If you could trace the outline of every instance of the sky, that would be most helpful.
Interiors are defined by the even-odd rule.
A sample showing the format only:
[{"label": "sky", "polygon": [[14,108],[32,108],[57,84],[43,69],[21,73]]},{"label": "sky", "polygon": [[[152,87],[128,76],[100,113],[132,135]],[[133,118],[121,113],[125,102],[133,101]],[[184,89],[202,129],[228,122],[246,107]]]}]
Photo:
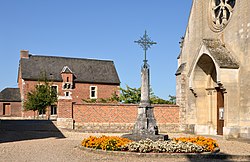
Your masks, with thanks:
[{"label": "sky", "polygon": [[175,73],[177,69],[177,57],[180,53],[179,42],[181,37],[184,36],[187,25],[192,0],[120,0],[0,0],[0,91],[8,87],[17,87],[17,77],[20,54],[20,50],[28,50],[33,55],[58,56],[80,58],[91,58],[105,60],[113,60],[120,79],[122,89],[127,86],[139,88],[141,84],[141,79],[140,72],[144,57],[144,50],[133,41],[140,40],[146,29],[150,39],[158,43],[150,48],[147,52],[147,57],[150,68],[150,84],[155,95],[167,100],[169,95],[176,95],[175,87],[176,82],[175,77]]}]

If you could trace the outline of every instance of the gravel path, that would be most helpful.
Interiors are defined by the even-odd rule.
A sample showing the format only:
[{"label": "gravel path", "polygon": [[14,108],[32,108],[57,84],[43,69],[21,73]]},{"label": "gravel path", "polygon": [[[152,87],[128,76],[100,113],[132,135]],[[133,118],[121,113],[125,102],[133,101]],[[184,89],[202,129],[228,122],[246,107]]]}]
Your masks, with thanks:
[{"label": "gravel path", "polygon": [[[111,162],[134,162],[132,161],[141,162],[151,162],[158,161],[156,162],[177,161],[204,161],[204,159],[189,159],[188,157],[182,158],[156,157],[158,158],[143,157],[139,157],[126,155],[120,155],[100,154],[81,150],[77,147],[81,142],[82,139],[91,135],[99,136],[103,134],[95,134],[72,132],[63,131],[63,133],[66,138],[48,137],[48,138],[25,140],[13,140],[13,142],[0,142],[0,161],[14,162],[18,161],[25,162],[33,161],[42,162],[60,162],[73,161],[94,162],[98,161]],[[240,155],[250,155],[250,143],[245,142],[233,141],[227,141],[217,136],[213,136],[213,138],[217,139],[221,149],[221,152],[225,154]],[[4,139],[5,138],[13,138],[13,136],[29,136],[27,131],[22,135],[22,132],[0,132],[0,137]],[[183,134],[169,134],[170,138],[175,136],[188,136]],[[211,160],[211,159],[207,161],[224,161],[222,160]],[[105,134],[106,135],[122,135],[120,134]],[[247,160],[245,159],[236,159],[239,160]]]}]

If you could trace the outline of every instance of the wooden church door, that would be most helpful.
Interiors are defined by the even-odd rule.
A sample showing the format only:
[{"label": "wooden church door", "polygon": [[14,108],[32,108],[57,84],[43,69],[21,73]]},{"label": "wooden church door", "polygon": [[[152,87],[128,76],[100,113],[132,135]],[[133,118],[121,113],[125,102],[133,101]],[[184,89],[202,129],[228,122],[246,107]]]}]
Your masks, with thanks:
[{"label": "wooden church door", "polygon": [[223,135],[224,119],[224,96],[223,92],[219,87],[217,90],[217,134],[219,135]]}]

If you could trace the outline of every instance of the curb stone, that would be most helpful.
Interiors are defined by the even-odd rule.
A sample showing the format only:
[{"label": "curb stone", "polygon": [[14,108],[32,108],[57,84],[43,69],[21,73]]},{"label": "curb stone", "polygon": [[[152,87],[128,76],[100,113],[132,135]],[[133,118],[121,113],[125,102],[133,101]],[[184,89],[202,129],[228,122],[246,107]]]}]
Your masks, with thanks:
[{"label": "curb stone", "polygon": [[96,149],[88,148],[87,148],[80,145],[75,147],[79,148],[81,150],[88,152],[100,154],[119,156],[129,156],[138,157],[157,158],[180,158],[199,159],[213,159],[230,160],[234,159],[235,160],[243,160],[250,161],[250,155],[235,155],[219,153],[207,153],[209,152],[201,153],[138,153],[134,152],[116,151],[108,151]]}]

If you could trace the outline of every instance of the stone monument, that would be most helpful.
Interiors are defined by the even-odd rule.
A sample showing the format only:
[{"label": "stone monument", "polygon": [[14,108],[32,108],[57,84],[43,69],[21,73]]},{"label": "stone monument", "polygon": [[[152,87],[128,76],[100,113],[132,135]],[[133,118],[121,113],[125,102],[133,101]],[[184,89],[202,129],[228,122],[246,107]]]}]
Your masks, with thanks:
[{"label": "stone monument", "polygon": [[168,139],[168,136],[159,134],[158,128],[154,115],[153,106],[151,106],[150,99],[150,84],[149,65],[147,62],[146,53],[149,48],[154,44],[156,44],[156,42],[151,41],[147,34],[146,30],[144,36],[139,40],[134,42],[139,44],[144,50],[144,55],[145,55],[144,59],[144,63],[141,70],[141,100],[138,109],[138,113],[136,122],[132,131],[132,134],[126,134],[122,136],[125,137],[135,141],[139,141],[139,140],[148,138],[155,141],[159,139],[166,140]]}]

